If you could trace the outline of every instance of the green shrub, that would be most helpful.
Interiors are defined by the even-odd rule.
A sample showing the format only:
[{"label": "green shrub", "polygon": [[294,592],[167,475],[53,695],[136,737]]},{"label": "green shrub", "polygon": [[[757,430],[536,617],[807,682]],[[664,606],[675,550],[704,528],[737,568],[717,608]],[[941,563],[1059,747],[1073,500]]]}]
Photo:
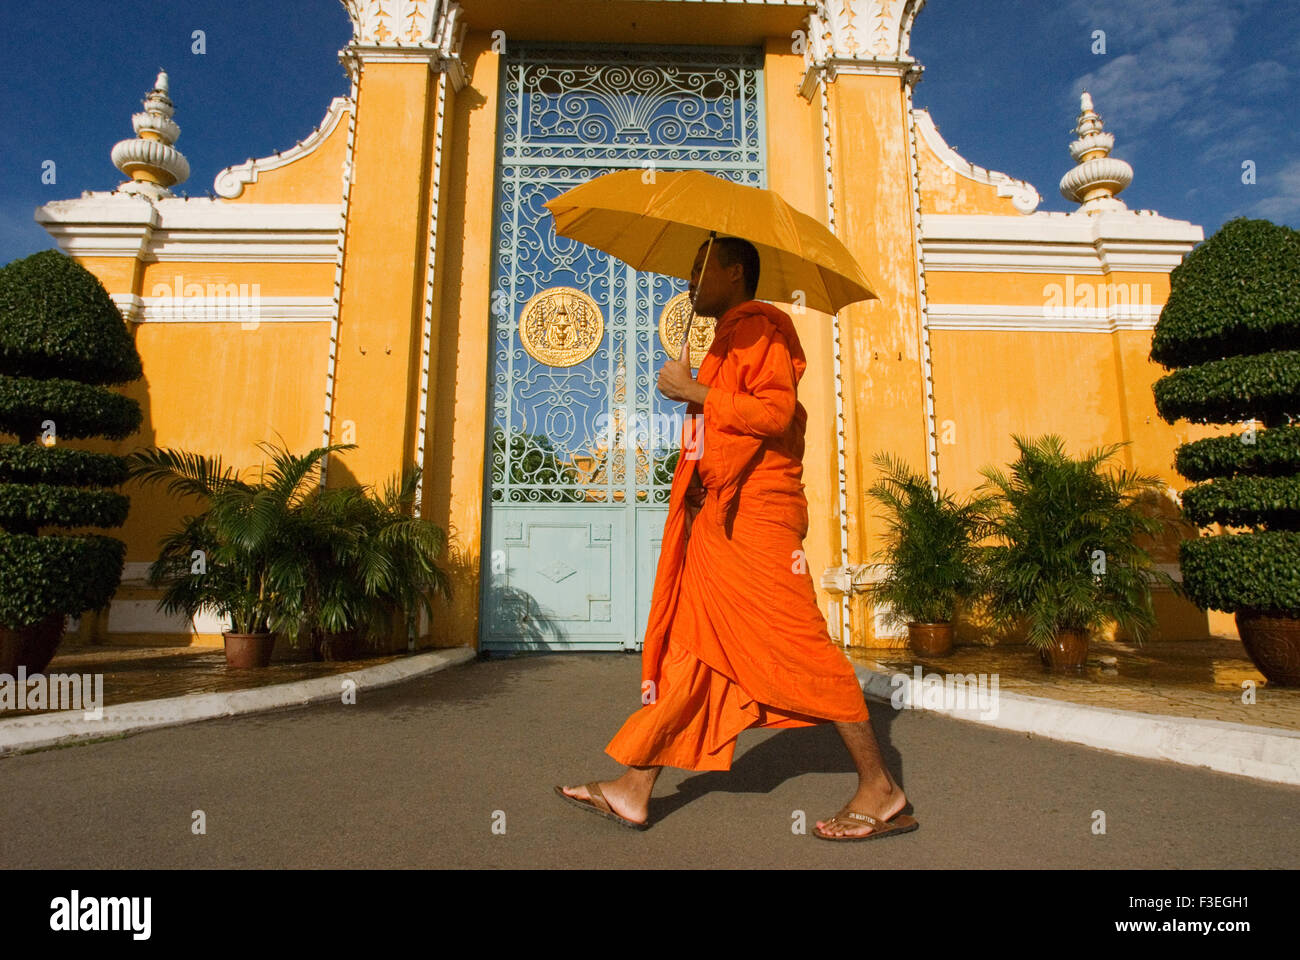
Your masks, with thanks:
[{"label": "green shrub", "polygon": [[1226,357],[1300,349],[1300,328],[1294,321],[1300,314],[1300,232],[1267,221],[1239,218],[1224,224],[1216,234],[1189,253],[1170,275],[1171,290],[1152,339],[1151,359],[1168,368],[1187,367]]},{"label": "green shrub", "polygon": [[1122,443],[1096,449],[1076,461],[1067,455],[1060,437],[1049,435],[1032,441],[1020,436],[1012,437],[1021,455],[1006,474],[988,466],[981,471],[987,482],[981,487],[997,497],[991,530],[998,542],[986,548],[989,610],[996,628],[1005,631],[1027,622],[1029,645],[1042,649],[1062,630],[1088,631],[1114,620],[1140,644],[1156,624],[1151,595],[1152,581],[1174,588],[1173,580],[1155,569],[1152,557],[1138,543],[1139,537],[1160,534],[1164,523],[1142,509],[1141,500],[1162,495],[1163,485],[1157,477],[1101,467],[1122,447]]},{"label": "green shrub", "polygon": [[102,535],[64,536],[35,536],[20,534],[0,533],[0,622],[10,627],[23,627],[38,623],[54,612],[77,614],[87,610],[100,609],[108,604],[120,581],[126,548],[122,541]]},{"label": "green shrub", "polygon": [[1291,423],[1300,411],[1300,232],[1264,221],[1239,219],[1228,222],[1171,273],[1171,293],[1154,332],[1151,358],[1172,371],[1153,386],[1157,411],[1165,420],[1225,424],[1260,420],[1265,428],[1232,436],[1205,438],[1180,446],[1174,464],[1182,476],[1197,482],[1182,493],[1184,515],[1195,524],[1253,528],[1251,533],[1225,533],[1180,543],[1184,592],[1202,608],[1294,616],[1300,613],[1300,461],[1300,427]]},{"label": "green shrub", "polygon": [[0,329],[0,374],[44,380],[62,379],[97,385],[121,385],[137,380],[144,374],[135,344],[110,296],[96,276],[57,250],[49,249],[6,265],[0,289],[0,316],[5,317]]},{"label": "green shrub", "polygon": [[960,503],[948,492],[934,496],[927,477],[911,471],[905,464],[882,452],[871,460],[882,473],[881,478],[867,494],[886,509],[887,529],[884,548],[873,559],[888,566],[885,577],[868,589],[874,601],[890,605],[890,618],[896,623],[918,622],[925,623],[952,622],[958,604],[975,596],[981,585],[980,552],[976,544],[984,536],[987,526],[986,513],[993,504],[988,498],[968,498]]},{"label": "green shrub", "polygon": [[125,521],[130,499],[108,489],[124,482],[128,469],[121,457],[58,447],[63,440],[96,437],[121,439],[138,430],[142,417],[138,402],[107,389],[142,376],[139,356],[122,316],[98,279],[73,259],[49,249],[0,268],[0,431],[18,438],[16,443],[0,445],[0,624],[10,627],[31,626],[56,613],[75,615],[106,606],[118,586],[124,565],[125,543],[96,533],[76,536],[42,533],[43,528],[116,527]]},{"label": "green shrub", "polygon": [[1176,371],[1156,381],[1153,387],[1157,412],[1169,423],[1181,417],[1199,423],[1236,423],[1253,417],[1271,425],[1284,423],[1286,414],[1300,411],[1300,351],[1286,351],[1247,356],[1237,356],[1205,362],[1197,366]]},{"label": "green shrub", "polygon": [[1228,526],[1269,526],[1281,529],[1295,529],[1300,519],[1300,475],[1278,477],[1241,475],[1221,478],[1189,488],[1182,496],[1183,511],[1187,519],[1201,527],[1216,523]]},{"label": "green shrub", "polygon": [[1280,426],[1248,434],[1205,438],[1181,445],[1176,452],[1175,467],[1179,474],[1192,481],[1243,474],[1259,476],[1281,476],[1300,473],[1300,426]]},{"label": "green shrub", "polygon": [[1300,616],[1300,531],[1266,531],[1264,532],[1209,536],[1185,540],[1180,544],[1179,555],[1185,591],[1207,609],[1252,612],[1280,616]]}]

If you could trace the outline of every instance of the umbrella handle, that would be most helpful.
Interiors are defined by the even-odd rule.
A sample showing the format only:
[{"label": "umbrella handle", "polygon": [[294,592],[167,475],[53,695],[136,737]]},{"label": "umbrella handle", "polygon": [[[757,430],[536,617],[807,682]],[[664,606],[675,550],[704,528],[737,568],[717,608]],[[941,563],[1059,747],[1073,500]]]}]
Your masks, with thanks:
[{"label": "umbrella handle", "polygon": [[[684,346],[689,345],[691,333],[693,329],[693,321],[696,315],[695,308],[695,304],[699,291],[698,285],[695,294],[691,299],[691,315],[688,319],[688,324],[683,341]],[[701,266],[701,279],[703,278],[704,272],[707,268],[708,259],[711,251],[712,244],[717,236],[716,231],[711,231],[707,242],[704,260]],[[687,361],[689,364],[689,352]]]}]

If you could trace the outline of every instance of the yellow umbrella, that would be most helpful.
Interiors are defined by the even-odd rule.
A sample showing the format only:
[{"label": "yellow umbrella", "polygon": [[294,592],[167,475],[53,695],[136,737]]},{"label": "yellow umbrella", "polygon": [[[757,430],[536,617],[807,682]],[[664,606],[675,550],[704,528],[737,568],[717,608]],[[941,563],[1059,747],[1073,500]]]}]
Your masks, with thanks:
[{"label": "yellow umbrella", "polygon": [[601,249],[636,268],[689,280],[698,248],[713,235],[739,237],[752,243],[760,254],[760,278],[755,298],[802,305],[831,314],[850,303],[877,298],[865,273],[845,247],[824,224],[793,208],[774,191],[745,186],[696,170],[650,172],[632,169],[607,174],[570,190],[545,204],[553,216],[556,233]]}]

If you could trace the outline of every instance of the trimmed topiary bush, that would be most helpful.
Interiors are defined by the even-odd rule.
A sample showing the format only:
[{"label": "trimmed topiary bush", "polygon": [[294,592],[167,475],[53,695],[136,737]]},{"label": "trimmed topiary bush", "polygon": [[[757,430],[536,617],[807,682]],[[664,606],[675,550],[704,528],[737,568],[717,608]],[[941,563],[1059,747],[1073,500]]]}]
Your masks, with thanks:
[{"label": "trimmed topiary bush", "polygon": [[[120,583],[126,548],[122,541],[98,534],[70,535],[45,532],[46,528],[117,527],[125,521],[130,499],[109,489],[124,482],[129,472],[124,458],[57,446],[59,441],[97,436],[120,440],[139,430],[142,417],[138,402],[107,389],[142,377],[141,361],[121,314],[98,279],[76,261],[53,249],[12,262],[0,270],[0,432],[16,438],[16,443],[0,444],[0,628],[29,628],[106,606]],[[31,671],[46,667],[24,661]]]},{"label": "trimmed topiary bush", "polygon": [[1171,274],[1171,294],[1154,331],[1151,358],[1172,372],[1153,385],[1157,410],[1164,420],[1225,424],[1259,420],[1265,429],[1250,426],[1237,435],[1202,439],[1179,447],[1174,464],[1180,474],[1195,483],[1182,494],[1184,514],[1193,523],[1251,529],[1183,541],[1179,552],[1185,593],[1202,608],[1255,616],[1300,617],[1300,426],[1292,424],[1300,408],[1300,231],[1266,221],[1235,218],[1189,254]]}]

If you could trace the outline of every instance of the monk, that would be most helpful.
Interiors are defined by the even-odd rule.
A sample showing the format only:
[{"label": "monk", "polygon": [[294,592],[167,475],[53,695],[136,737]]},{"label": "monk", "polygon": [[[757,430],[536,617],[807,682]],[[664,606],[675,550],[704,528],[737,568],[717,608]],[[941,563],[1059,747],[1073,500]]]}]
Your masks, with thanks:
[{"label": "monk", "polygon": [[627,720],[605,750],[628,769],[617,779],[556,788],[565,798],[630,827],[648,827],[648,801],[663,765],[693,770],[729,770],[739,732],[752,727],[788,728],[835,722],[859,774],[856,793],[835,817],[817,821],[815,835],[831,840],[863,840],[916,829],[916,821],[901,813],[907,799],[882,762],[860,685],[849,662],[829,638],[801,548],[808,529],[807,505],[801,481],[806,412],[795,391],[807,364],[791,319],[779,308],[754,300],[760,265],[757,250],[745,240],[723,237],[699,248],[689,285],[698,315],[717,317],[713,342],[695,380],[689,370],[689,344],[660,370],[657,389],[668,399],[688,402],[682,448],[674,476],[642,656],[642,707]]}]

